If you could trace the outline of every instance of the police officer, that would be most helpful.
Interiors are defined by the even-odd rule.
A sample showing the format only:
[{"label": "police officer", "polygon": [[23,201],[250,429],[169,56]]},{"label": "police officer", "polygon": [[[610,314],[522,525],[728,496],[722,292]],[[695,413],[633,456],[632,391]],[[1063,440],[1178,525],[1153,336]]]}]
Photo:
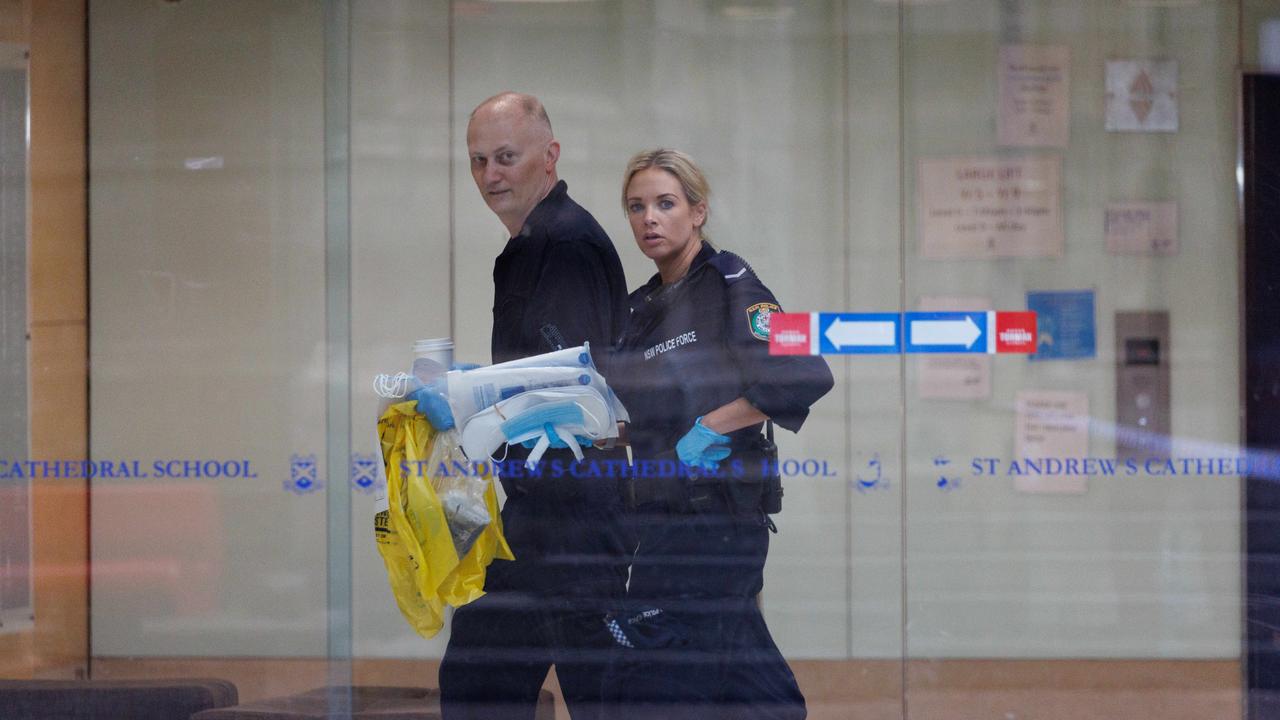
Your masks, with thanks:
[{"label": "police officer", "polygon": [[[574,719],[600,717],[601,682],[611,642],[600,617],[624,596],[628,548],[620,531],[621,492],[599,479],[577,480],[568,473],[560,478],[501,478],[507,498],[501,513],[505,536],[516,558],[513,562],[496,561],[488,568],[484,597],[455,611],[450,640],[439,671],[442,713],[446,720],[466,718],[533,718],[539,691],[551,665],[555,665],[564,699]],[[496,363],[590,342],[593,349],[606,350],[616,339],[626,316],[625,276],[613,244],[592,216],[568,196],[566,183],[558,179],[556,168],[560,148],[542,104],[531,95],[504,93],[484,101],[472,113],[466,134],[471,171],[483,199],[511,234],[494,267],[492,359]],[[573,457],[562,443],[544,457],[543,466],[556,459],[572,464]],[[588,448],[586,460],[625,459],[624,449],[609,454]],[[427,413],[433,424],[452,422],[438,416],[442,403],[434,403]],[[527,456],[526,448],[512,447],[507,459],[520,460]]]},{"label": "police officer", "polygon": [[774,502],[763,463],[776,458],[760,434],[765,420],[798,432],[812,404],[832,388],[831,373],[822,358],[768,355],[769,315],[781,311],[774,297],[741,257],[713,248],[702,233],[708,216],[708,182],[690,158],[679,151],[662,149],[636,154],[624,174],[623,204],[639,249],[656,263],[658,274],[630,295],[631,314],[609,380],[629,410],[631,421],[628,431],[636,471],[632,489],[639,534],[625,610],[606,619],[619,647],[606,692],[620,702],[626,718],[804,718],[805,701],[789,668],[769,634],[755,600],[762,587]]}]

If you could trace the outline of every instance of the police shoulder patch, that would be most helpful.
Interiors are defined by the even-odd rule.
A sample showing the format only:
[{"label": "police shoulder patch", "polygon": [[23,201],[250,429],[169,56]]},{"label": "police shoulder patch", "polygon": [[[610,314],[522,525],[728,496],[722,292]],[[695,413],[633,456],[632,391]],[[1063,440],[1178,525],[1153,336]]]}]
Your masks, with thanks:
[{"label": "police shoulder patch", "polygon": [[749,306],[746,310],[749,330],[753,336],[762,341],[768,341],[770,336],[770,321],[772,313],[782,311],[778,305],[770,302],[760,302]]}]

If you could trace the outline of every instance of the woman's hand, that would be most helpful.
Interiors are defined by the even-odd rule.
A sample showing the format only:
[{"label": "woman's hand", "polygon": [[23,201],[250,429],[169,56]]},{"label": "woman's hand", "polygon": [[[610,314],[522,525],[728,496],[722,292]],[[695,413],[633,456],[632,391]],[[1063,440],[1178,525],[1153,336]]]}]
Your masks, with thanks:
[{"label": "woman's hand", "polygon": [[741,397],[708,413],[701,418],[701,423],[709,429],[718,433],[725,434],[766,421],[769,417],[751,405],[745,398]]},{"label": "woman's hand", "polygon": [[738,398],[697,419],[693,427],[677,442],[676,451],[679,460],[684,464],[714,471],[718,469],[719,461],[728,457],[730,453],[728,433],[766,421],[768,417],[753,406],[744,398]]},{"label": "woman's hand", "polygon": [[689,431],[677,442],[676,453],[680,461],[686,465],[714,472],[718,470],[719,462],[729,456],[730,450],[728,446],[729,438],[710,429],[702,422],[703,418],[699,416]]}]

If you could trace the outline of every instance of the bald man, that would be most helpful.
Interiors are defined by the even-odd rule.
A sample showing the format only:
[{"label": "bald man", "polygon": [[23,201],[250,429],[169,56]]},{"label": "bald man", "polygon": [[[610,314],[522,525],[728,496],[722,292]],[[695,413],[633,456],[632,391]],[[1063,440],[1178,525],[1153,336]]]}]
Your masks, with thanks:
[{"label": "bald man", "polygon": [[[575,477],[571,471],[552,478],[549,472],[541,478],[501,478],[507,499],[502,510],[503,530],[516,558],[513,562],[496,561],[489,567],[484,597],[457,610],[439,676],[444,720],[533,718],[538,693],[553,664],[565,701],[574,720],[603,717],[601,697],[603,676],[612,642],[603,617],[623,600],[630,547],[622,530],[621,480]],[[620,334],[628,312],[625,276],[611,240],[590,214],[571,199],[555,168],[561,151],[544,108],[534,96],[504,92],[481,103],[471,115],[466,137],[471,171],[481,196],[511,236],[495,263],[491,359],[497,363],[589,342],[598,361]],[[575,457],[565,448],[548,451],[540,465],[572,468]],[[586,450],[585,462],[608,460],[626,463],[625,450]],[[518,446],[508,448],[508,459],[522,460],[529,451]]]}]

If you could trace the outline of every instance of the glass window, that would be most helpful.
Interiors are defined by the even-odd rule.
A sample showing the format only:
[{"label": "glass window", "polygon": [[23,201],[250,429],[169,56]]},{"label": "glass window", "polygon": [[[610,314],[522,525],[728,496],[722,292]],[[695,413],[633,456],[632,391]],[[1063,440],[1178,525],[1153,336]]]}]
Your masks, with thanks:
[{"label": "glass window", "polygon": [[[0,709],[27,691],[88,708],[129,680],[165,681],[213,706],[265,705],[357,716],[374,708],[478,705],[482,714],[541,701],[539,717],[616,716],[642,700],[660,703],[664,716],[765,716],[855,717],[1267,717],[1276,681],[1270,555],[1274,457],[1272,279],[1268,74],[1280,66],[1280,8],[1261,0],[326,0],[0,3],[0,518]],[[598,375],[570,391],[541,375],[458,368],[576,347],[587,339]],[[671,156],[635,157],[658,147],[686,152],[711,189]],[[563,470],[612,463],[616,475]],[[129,687],[142,704],[155,685]]]}]

